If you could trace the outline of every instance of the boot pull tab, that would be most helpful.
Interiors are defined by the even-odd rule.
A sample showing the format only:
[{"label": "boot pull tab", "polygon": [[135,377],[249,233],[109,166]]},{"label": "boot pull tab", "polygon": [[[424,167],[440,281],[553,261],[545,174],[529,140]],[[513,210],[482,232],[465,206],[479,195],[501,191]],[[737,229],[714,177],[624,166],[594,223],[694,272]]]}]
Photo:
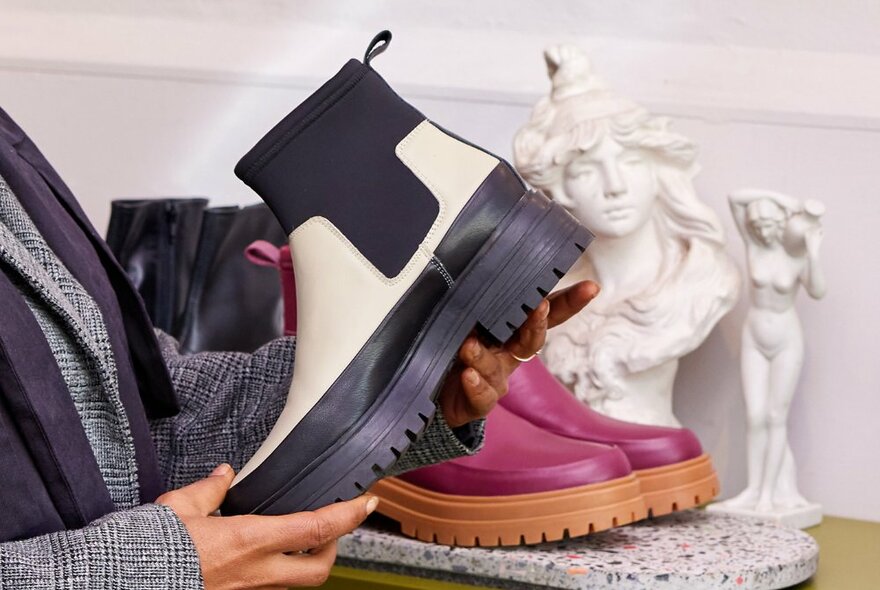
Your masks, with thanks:
[{"label": "boot pull tab", "polygon": [[365,53],[363,61],[365,65],[369,65],[371,60],[386,50],[392,38],[392,33],[388,30],[384,30],[375,35],[375,36],[370,43]]}]

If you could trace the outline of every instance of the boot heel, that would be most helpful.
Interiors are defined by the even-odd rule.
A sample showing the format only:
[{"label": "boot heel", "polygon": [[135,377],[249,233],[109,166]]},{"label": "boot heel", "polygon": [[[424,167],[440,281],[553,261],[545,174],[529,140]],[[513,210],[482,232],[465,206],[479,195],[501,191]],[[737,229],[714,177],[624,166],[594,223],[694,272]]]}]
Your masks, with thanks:
[{"label": "boot heel", "polygon": [[478,313],[478,327],[500,343],[506,342],[525,321],[527,316],[554,287],[581,255],[592,240],[594,236],[562,207],[538,191],[530,191],[524,195],[518,204],[501,223],[491,244],[480,260],[481,265],[490,264],[496,269],[482,297],[486,303]]}]

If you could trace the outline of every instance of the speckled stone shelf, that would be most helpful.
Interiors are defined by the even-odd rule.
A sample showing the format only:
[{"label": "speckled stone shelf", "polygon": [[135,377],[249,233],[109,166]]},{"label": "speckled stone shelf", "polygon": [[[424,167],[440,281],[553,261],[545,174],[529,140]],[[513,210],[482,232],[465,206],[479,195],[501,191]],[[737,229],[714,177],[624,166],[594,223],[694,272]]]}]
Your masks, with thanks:
[{"label": "speckled stone shelf", "polygon": [[807,579],[817,570],[818,546],[808,534],[773,523],[695,510],[680,513],[581,538],[529,547],[507,548],[452,548],[420,542],[373,524],[361,528],[339,541],[340,563],[456,582],[503,588],[549,587],[553,588],[634,590],[638,589],[691,590],[735,588],[762,590],[785,588]]}]

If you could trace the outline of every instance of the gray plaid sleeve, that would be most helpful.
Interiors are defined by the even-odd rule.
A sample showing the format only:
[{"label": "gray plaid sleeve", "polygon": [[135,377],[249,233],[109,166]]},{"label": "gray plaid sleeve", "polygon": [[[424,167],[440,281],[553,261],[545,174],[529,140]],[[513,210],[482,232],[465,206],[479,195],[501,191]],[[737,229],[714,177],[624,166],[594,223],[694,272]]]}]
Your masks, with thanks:
[{"label": "gray plaid sleeve", "polygon": [[151,431],[167,489],[175,489],[207,476],[218,464],[226,462],[238,471],[253,454],[268,434],[284,406],[290,384],[295,353],[295,339],[291,337],[279,338],[271,341],[251,354],[232,352],[203,352],[191,354],[180,354],[177,341],[169,335],[160,332],[158,336],[163,357],[168,367],[181,409],[176,416],[152,421]]},{"label": "gray plaid sleeve", "polygon": [[76,588],[86,590],[114,590],[128,588],[147,590],[186,590],[204,588],[197,552],[185,527],[169,507],[148,504],[136,508],[109,514],[81,529],[52,533],[24,540],[0,544],[0,588],[7,590]]},{"label": "gray plaid sleeve", "polygon": [[[170,372],[181,407],[178,415],[151,423],[152,434],[168,489],[175,489],[204,477],[220,463],[227,462],[237,470],[254,454],[273,426],[285,403],[291,382],[296,349],[295,337],[283,337],[271,341],[251,354],[232,352],[204,352],[186,355],[180,354],[177,340],[157,329],[162,354]],[[418,467],[474,453],[480,448],[483,438],[482,420],[453,431],[438,412],[422,437],[401,458],[393,472],[399,473]]]},{"label": "gray plaid sleeve", "polygon": [[438,411],[420,439],[403,454],[387,475],[397,475],[421,467],[476,453],[480,450],[484,441],[485,420],[478,420],[454,429],[449,427],[442,413]]}]

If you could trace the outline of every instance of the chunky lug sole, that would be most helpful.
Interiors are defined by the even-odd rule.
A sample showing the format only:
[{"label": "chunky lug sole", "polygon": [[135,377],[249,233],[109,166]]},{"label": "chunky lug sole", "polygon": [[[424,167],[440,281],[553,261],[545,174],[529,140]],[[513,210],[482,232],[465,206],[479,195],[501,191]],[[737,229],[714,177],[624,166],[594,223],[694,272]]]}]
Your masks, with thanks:
[{"label": "chunky lug sole", "polygon": [[400,523],[403,534],[425,541],[447,545],[471,547],[512,546],[551,542],[601,531],[639,521],[648,516],[637,478],[632,474],[624,478],[557,491],[503,496],[466,496],[443,494],[427,490],[396,478],[390,478],[377,482],[370,491],[381,499],[376,511]]},{"label": "chunky lug sole", "polygon": [[655,468],[633,471],[640,483],[646,505],[651,516],[656,517],[706,504],[718,495],[720,491],[719,480],[707,453],[693,459],[670,465]]},{"label": "chunky lug sole", "polygon": [[394,377],[370,408],[350,430],[305,469],[251,512],[266,514],[281,514],[318,508],[336,501],[352,499],[365,491],[387,472],[429,424],[436,408],[434,401],[462,342],[477,324],[501,343],[506,341],[578,258],[592,239],[592,235],[563,208],[539,192],[529,191],[513,206],[433,311]]}]

